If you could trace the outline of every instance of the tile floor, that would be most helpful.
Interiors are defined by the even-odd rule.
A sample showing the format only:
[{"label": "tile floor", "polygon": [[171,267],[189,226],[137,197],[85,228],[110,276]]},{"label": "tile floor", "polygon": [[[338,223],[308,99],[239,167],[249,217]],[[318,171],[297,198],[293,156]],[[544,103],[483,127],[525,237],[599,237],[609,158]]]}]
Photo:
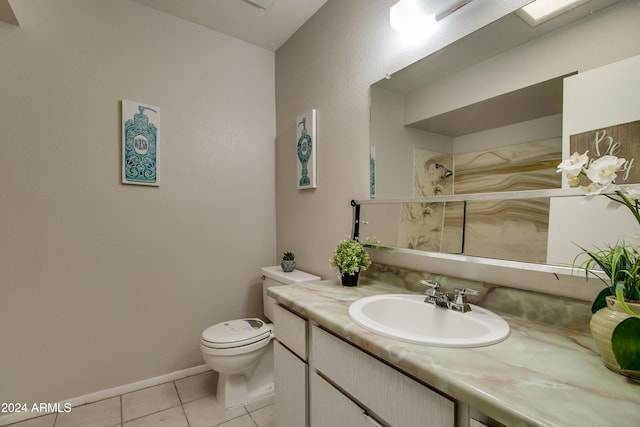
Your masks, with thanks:
[{"label": "tile floor", "polygon": [[10,427],[159,427],[273,427],[273,398],[235,409],[226,410],[215,398],[215,378],[212,370],[204,373],[132,392],[111,398],[73,408],[70,412],[47,415],[13,424]]}]

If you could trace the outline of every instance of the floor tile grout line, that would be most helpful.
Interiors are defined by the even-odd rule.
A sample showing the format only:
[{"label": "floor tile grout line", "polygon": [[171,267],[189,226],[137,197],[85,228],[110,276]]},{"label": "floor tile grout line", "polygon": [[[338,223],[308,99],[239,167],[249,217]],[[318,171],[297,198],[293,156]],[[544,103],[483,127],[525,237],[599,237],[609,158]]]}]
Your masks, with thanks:
[{"label": "floor tile grout line", "polygon": [[187,415],[186,411],[183,404],[182,406],[181,404],[183,414],[187,424],[187,427],[191,427],[191,424]]},{"label": "floor tile grout line", "polygon": [[252,413],[247,411],[249,416],[255,427],[258,427],[258,424],[251,414]]},{"label": "floor tile grout line", "polygon": [[[181,407],[186,419],[186,413],[184,413],[184,409],[175,381],[169,381],[153,386],[147,387],[127,393],[122,394],[120,395],[121,409],[121,421],[120,423],[122,427],[126,423],[143,418],[147,416],[155,414],[171,409],[178,407]],[[171,383],[172,383],[178,399],[179,404],[165,408],[136,417],[125,421],[123,411],[122,399],[125,394],[130,394],[139,391],[148,389],[160,386]]]},{"label": "floor tile grout line", "polygon": [[178,401],[179,399],[181,409],[185,420],[187,424],[187,427],[188,427],[192,426],[188,419],[186,411],[184,407],[184,403],[179,391],[178,388],[176,381],[172,381],[175,389],[178,396]]}]

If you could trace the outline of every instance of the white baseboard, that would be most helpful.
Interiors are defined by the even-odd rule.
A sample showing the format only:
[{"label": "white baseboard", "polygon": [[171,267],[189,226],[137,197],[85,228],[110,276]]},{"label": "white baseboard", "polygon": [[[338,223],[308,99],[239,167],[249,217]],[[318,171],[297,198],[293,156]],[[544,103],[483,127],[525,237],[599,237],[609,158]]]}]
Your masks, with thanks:
[{"label": "white baseboard", "polygon": [[[206,363],[198,366],[174,372],[132,383],[76,397],[59,402],[61,407],[70,403],[71,407],[75,407],[128,393],[153,386],[195,375],[205,372],[211,369]],[[5,426],[28,419],[46,415],[52,412],[21,412],[0,416],[0,426]]]}]

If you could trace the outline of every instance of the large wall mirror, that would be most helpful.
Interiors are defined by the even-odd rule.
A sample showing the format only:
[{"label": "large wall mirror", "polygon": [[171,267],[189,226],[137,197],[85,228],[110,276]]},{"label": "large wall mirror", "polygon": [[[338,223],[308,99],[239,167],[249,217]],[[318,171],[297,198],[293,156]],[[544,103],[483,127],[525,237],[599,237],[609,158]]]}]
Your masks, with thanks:
[{"label": "large wall mirror", "polygon": [[[547,265],[571,265],[578,251],[577,246],[603,245],[627,238],[634,223],[623,210],[609,212],[606,200],[593,200],[585,205],[583,194],[567,188],[555,166],[570,153],[573,135],[619,130],[619,126],[640,120],[640,112],[629,94],[639,93],[640,54],[639,1],[591,0],[570,11],[533,28],[514,12],[412,65],[380,80],[371,87],[371,157],[372,161],[371,200],[362,202],[360,236],[377,238],[383,246]],[[640,146],[639,135],[632,134],[623,144]],[[640,182],[635,177],[629,183]]]}]

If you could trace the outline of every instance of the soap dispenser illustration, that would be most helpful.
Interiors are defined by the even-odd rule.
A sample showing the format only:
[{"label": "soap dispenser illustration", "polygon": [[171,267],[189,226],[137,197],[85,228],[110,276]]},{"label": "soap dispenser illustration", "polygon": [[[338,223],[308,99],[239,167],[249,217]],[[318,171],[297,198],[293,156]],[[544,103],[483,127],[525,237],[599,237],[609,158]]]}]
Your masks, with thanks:
[{"label": "soap dispenser illustration", "polygon": [[153,185],[157,185],[157,169],[158,159],[157,141],[158,129],[154,124],[149,122],[149,117],[143,113],[147,110],[157,114],[156,109],[140,105],[138,105],[138,113],[134,114],[133,118],[125,121],[123,135],[124,140],[123,179],[124,182]]}]

